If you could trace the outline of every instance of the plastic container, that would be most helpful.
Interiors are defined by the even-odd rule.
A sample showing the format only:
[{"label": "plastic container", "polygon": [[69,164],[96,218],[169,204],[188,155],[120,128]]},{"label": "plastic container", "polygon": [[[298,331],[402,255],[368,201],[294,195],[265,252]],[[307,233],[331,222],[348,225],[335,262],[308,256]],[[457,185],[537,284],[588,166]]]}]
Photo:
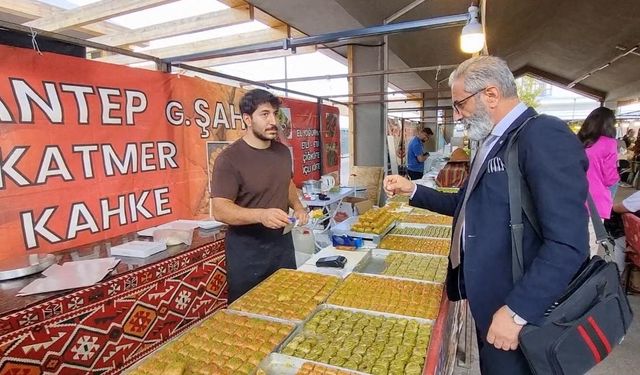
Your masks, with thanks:
[{"label": "plastic container", "polygon": [[191,245],[193,236],[193,229],[182,229],[167,228],[161,229],[154,230],[153,234],[154,242],[164,242],[168,246],[173,246],[182,243],[187,245]]},{"label": "plastic container", "polygon": [[292,237],[295,251],[306,254],[311,254],[311,255],[315,253],[315,237],[313,232],[311,229],[304,227],[297,227],[292,230]]}]

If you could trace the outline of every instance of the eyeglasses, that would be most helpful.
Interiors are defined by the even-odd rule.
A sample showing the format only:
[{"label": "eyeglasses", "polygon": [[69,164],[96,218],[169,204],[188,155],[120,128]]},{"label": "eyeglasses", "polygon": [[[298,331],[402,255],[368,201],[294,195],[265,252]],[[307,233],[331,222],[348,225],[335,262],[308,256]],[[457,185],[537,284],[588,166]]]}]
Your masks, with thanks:
[{"label": "eyeglasses", "polygon": [[486,87],[485,87],[458,101],[454,101],[452,107],[454,111],[458,114],[460,114],[461,108],[462,105],[468,100],[472,97],[485,90],[486,90]]}]

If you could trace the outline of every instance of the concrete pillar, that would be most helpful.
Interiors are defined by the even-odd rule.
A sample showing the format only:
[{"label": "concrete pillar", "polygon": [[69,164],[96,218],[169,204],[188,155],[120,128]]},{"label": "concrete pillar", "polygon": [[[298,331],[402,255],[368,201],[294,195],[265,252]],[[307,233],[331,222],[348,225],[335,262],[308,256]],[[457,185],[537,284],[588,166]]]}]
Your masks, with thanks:
[{"label": "concrete pillar", "polygon": [[[386,142],[386,125],[383,121],[383,103],[378,103],[352,105],[352,111],[350,116],[352,136],[353,164],[360,166],[384,166],[384,142]],[[349,73],[365,72],[382,70],[382,47],[348,46]],[[384,92],[381,76],[373,76],[369,77],[353,77],[350,82],[350,92],[354,94],[369,92]],[[365,97],[354,97],[353,101],[364,100],[370,101],[384,98],[381,96],[367,96]]]},{"label": "concrete pillar", "polygon": [[[422,125],[427,128],[431,129],[434,135],[429,141],[425,143],[423,147],[425,151],[432,152],[437,151],[439,142],[438,141],[441,136],[437,128],[437,118],[438,110],[423,110],[421,116],[425,119]],[[427,108],[434,107],[438,105],[438,101],[435,99],[423,99],[423,107]]]}]

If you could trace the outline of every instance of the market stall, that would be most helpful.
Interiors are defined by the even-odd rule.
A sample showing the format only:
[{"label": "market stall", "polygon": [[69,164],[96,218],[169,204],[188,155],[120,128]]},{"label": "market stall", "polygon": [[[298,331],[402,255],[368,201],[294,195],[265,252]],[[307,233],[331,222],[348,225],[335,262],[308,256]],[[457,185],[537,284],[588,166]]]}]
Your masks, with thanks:
[{"label": "market stall", "polygon": [[[237,373],[286,374],[450,374],[453,368],[458,336],[465,311],[461,304],[450,302],[443,293],[447,262],[438,241],[447,242],[451,227],[447,218],[424,210],[412,209],[401,203],[393,203],[364,217],[368,219],[353,222],[356,230],[371,218],[393,218],[389,235],[384,236],[378,247],[371,241],[363,248],[347,251],[327,247],[297,270],[280,270],[229,306],[130,368],[129,374],[181,373],[214,374]],[[319,256],[347,254],[348,259],[344,270],[314,266]],[[397,245],[395,249],[384,249],[382,245],[398,243],[395,237],[415,241]],[[416,220],[439,224],[415,224]]]},{"label": "market stall", "polygon": [[[190,77],[95,62],[53,53],[0,45],[0,68],[6,73],[0,83],[1,150],[0,213],[0,262],[26,258],[28,269],[33,258],[46,260],[35,271],[49,270],[84,261],[110,258],[112,246],[139,239],[136,233],[146,230],[154,237],[163,224],[177,220],[210,217],[209,183],[216,159],[222,149],[243,135],[246,127],[237,108],[244,89]],[[169,246],[156,255],[105,261],[116,267],[107,277],[88,277],[89,282],[54,292],[18,295],[27,285],[43,276],[37,275],[0,282],[0,373],[117,373],[226,304],[226,277],[223,235],[196,229],[191,245],[174,245],[176,238],[157,239]],[[294,183],[338,172],[339,133],[334,130],[337,108],[313,102],[284,98],[279,117],[281,124],[280,140],[292,151]]]},{"label": "market stall", "polygon": [[[0,200],[5,209],[0,216],[0,232],[6,245],[0,252],[4,258],[41,252],[50,254],[58,265],[107,258],[116,268],[107,276],[81,286],[51,292],[16,296],[39,275],[0,282],[3,295],[0,313],[0,373],[42,374],[119,373],[251,373],[256,369],[273,375],[282,373],[273,367],[279,361],[290,367],[339,368],[346,372],[383,373],[448,373],[460,308],[443,297],[443,260],[449,245],[450,219],[396,202],[345,222],[347,233],[365,239],[366,247],[354,249],[344,272],[327,276],[323,267],[278,272],[226,309],[226,279],[223,232],[197,229],[186,239],[165,238],[166,250],[139,258],[122,257],[118,263],[111,260],[115,246],[159,233],[167,222],[211,215],[208,186],[216,159],[222,149],[242,135],[245,129],[237,109],[242,90],[197,79],[101,64],[50,54],[34,56],[32,51],[0,45],[6,59],[0,64],[10,77],[0,87],[3,107],[9,114],[30,112],[32,119],[8,116],[11,133],[0,142],[14,178],[6,179]],[[282,131],[280,141],[292,150],[294,183],[338,172],[335,124],[338,109],[330,106],[286,98],[281,109]],[[52,94],[72,84],[94,90],[86,96]],[[316,206],[336,205],[354,189],[346,188]],[[308,332],[325,335],[328,352]],[[63,112],[77,120],[74,124],[61,121]],[[103,97],[114,107],[104,108]]]}]

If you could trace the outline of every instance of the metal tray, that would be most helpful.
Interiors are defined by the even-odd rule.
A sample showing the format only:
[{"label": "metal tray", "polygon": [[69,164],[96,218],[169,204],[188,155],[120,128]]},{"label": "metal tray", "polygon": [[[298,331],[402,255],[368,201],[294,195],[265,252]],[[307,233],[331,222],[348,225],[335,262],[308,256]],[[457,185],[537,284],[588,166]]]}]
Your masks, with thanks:
[{"label": "metal tray", "polygon": [[328,309],[340,309],[344,310],[372,315],[380,316],[390,318],[414,320],[422,324],[426,324],[433,325],[435,320],[411,316],[408,316],[384,312],[356,308],[344,306],[329,304],[322,304],[318,307]]},{"label": "metal tray", "polygon": [[29,254],[17,255],[0,259],[0,280],[6,280],[18,278],[41,272],[50,266],[55,263],[56,259],[54,255],[45,253],[36,253],[34,254]]},{"label": "metal tray", "polygon": [[[299,328],[298,333],[290,335],[282,344],[281,348],[285,347],[297,336],[304,331],[304,326],[320,311],[329,309],[334,310],[343,310],[365,314],[373,316],[379,316],[389,318],[412,320],[422,324],[431,325],[433,330],[434,321],[432,320],[414,317],[405,316],[375,311],[358,309],[336,305],[326,304],[321,304],[312,314],[308,316]],[[327,366],[332,366],[321,362],[316,362],[304,359],[300,359],[303,363],[306,362],[318,363]],[[340,369],[353,372],[355,370],[337,367]],[[426,366],[426,357],[423,366],[423,371]],[[366,374],[368,373],[355,372],[357,374]],[[266,373],[269,374],[281,374],[279,373]],[[427,352],[428,354],[429,347],[427,347]],[[278,353],[280,355],[285,356],[284,354]],[[431,341],[430,339],[429,345],[431,345]],[[285,375],[289,373],[281,373]],[[300,358],[296,357],[291,357],[294,358]]]},{"label": "metal tray", "polygon": [[[451,228],[451,225],[430,224],[410,223],[406,223],[398,222],[394,228],[400,229],[411,228],[421,229],[425,229],[428,227],[440,227]],[[387,234],[397,236],[404,237],[408,237],[422,239],[450,239],[450,237],[442,237],[424,236],[408,235],[392,233]]]},{"label": "metal tray", "polygon": [[191,326],[187,329],[164,343],[128,367],[122,374],[126,375],[133,371],[143,362],[163,349],[169,344],[180,338],[188,333],[193,329],[201,325],[215,314],[224,312],[236,315],[246,316],[247,317],[270,321],[291,326],[293,328],[288,335],[284,337],[282,341],[271,351],[273,353],[281,350],[285,342],[289,342],[294,336],[300,334],[302,331],[302,326],[294,322],[284,320],[272,317],[232,310],[227,309],[223,309],[217,311],[206,318]]},{"label": "metal tray", "polygon": [[[320,311],[329,309],[336,310],[343,310],[365,314],[373,316],[377,316],[389,318],[413,320],[421,324],[427,324],[433,326],[434,322],[433,320],[422,318],[409,316],[405,316],[383,312],[360,309],[324,303],[320,305],[301,323],[296,331],[300,332],[304,332],[304,326]],[[283,348],[298,335],[296,334],[292,334],[282,343],[281,348]]]},{"label": "metal tray", "polygon": [[390,212],[397,213],[403,213],[408,214],[414,211],[414,208],[410,206],[401,206],[401,207],[390,209]]},{"label": "metal tray", "polygon": [[373,249],[370,256],[364,259],[363,258],[362,266],[358,270],[354,270],[354,272],[371,276],[377,276],[409,281],[424,282],[429,283],[444,284],[440,282],[409,278],[400,276],[384,275],[383,273],[386,268],[386,259],[391,253],[405,254],[415,256],[428,257],[447,258],[440,255],[436,255],[417,253],[411,253],[378,249]]},{"label": "metal tray", "polygon": [[349,369],[335,366],[319,362],[286,355],[279,353],[272,353],[263,360],[260,365],[259,368],[268,375],[296,375],[298,370],[300,370],[305,363],[310,363],[320,365],[327,368],[343,371],[355,375],[368,375],[365,373]]},{"label": "metal tray", "polygon": [[372,249],[369,257],[363,259],[362,266],[357,272],[369,275],[377,275],[381,274],[386,269],[386,265],[385,260],[389,253],[384,253],[376,249]]},{"label": "metal tray", "polygon": [[396,225],[397,226],[401,228],[418,228],[423,229],[429,226],[448,227],[452,227],[452,225],[450,224],[436,224],[420,223],[408,222],[398,221]]},{"label": "metal tray", "polygon": [[444,255],[429,253],[420,252],[406,251],[394,250],[381,248],[377,248],[372,250],[372,254],[376,254],[385,253],[389,254],[392,253],[398,253],[402,254],[402,253],[414,255],[424,255],[429,256],[444,257],[448,257],[448,255]]},{"label": "metal tray", "polygon": [[371,250],[371,255],[374,256],[387,256],[392,253],[405,254],[424,256],[439,257],[446,258],[449,256],[435,254],[421,253],[412,252],[406,251],[391,250],[387,249],[376,248]]},{"label": "metal tray", "polygon": [[389,279],[394,280],[408,282],[413,282],[422,284],[439,285],[443,285],[444,283],[437,282],[433,281],[425,280],[414,279],[403,277],[388,275],[368,273],[363,272],[359,272],[355,274],[358,274],[364,276],[379,278]]},{"label": "metal tray", "polygon": [[396,223],[395,221],[390,224],[382,233],[378,234],[358,232],[351,231],[352,226],[358,219],[357,215],[349,218],[334,226],[331,229],[332,234],[337,235],[346,235],[361,238],[372,241],[376,244],[379,244],[382,238],[395,227]]},{"label": "metal tray", "polygon": [[[235,309],[234,306],[236,304],[236,300],[232,304],[227,307],[228,310],[245,314],[249,314],[254,317],[266,319],[274,319],[273,321],[287,322],[296,324],[301,323],[304,319],[297,320],[280,318],[252,312],[247,312],[243,310]],[[297,270],[289,270],[293,271],[312,274],[316,274],[324,276],[331,277],[335,278],[339,280],[337,285],[339,285],[342,280],[341,276],[323,274],[309,271],[301,270],[295,269]],[[239,300],[255,289],[261,286],[266,281],[276,277],[277,270],[276,273],[271,274],[269,277],[251,289],[246,293],[237,300]],[[326,301],[326,299],[333,293],[333,289],[324,299],[322,302]]]},{"label": "metal tray", "polygon": [[[319,306],[329,306],[357,312],[370,313],[383,316],[399,318],[411,319],[426,323],[433,324],[434,320],[412,316],[377,311],[346,306],[337,305],[326,302]],[[444,284],[430,281],[404,278],[392,276],[372,274],[360,273],[353,273],[363,276],[370,277],[381,278],[405,282],[411,282],[428,285],[438,285],[442,286],[441,298],[446,292]]]}]

